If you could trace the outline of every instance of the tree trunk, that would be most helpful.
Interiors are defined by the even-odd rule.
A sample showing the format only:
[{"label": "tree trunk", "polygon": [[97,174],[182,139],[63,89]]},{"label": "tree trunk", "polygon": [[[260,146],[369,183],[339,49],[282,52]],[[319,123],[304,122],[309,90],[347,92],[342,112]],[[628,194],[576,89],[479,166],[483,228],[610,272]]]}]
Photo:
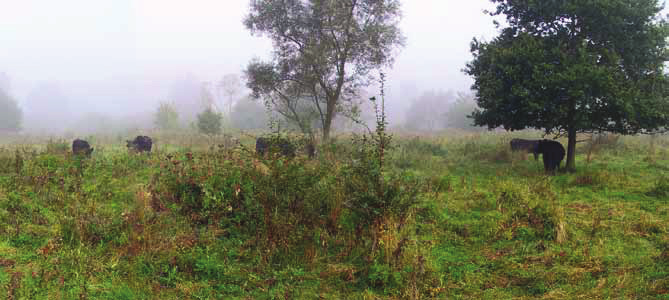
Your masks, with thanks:
[{"label": "tree trunk", "polygon": [[333,97],[328,97],[327,101],[327,105],[325,119],[323,125],[323,141],[325,142],[329,141],[331,128],[335,113],[335,111],[336,103],[338,99]]},{"label": "tree trunk", "polygon": [[323,141],[325,142],[329,141],[331,128],[332,118],[328,117],[327,116],[323,125]]},{"label": "tree trunk", "polygon": [[576,168],[575,167],[576,146],[577,138],[577,132],[575,128],[571,127],[568,130],[568,140],[566,170],[569,172],[574,172]]}]

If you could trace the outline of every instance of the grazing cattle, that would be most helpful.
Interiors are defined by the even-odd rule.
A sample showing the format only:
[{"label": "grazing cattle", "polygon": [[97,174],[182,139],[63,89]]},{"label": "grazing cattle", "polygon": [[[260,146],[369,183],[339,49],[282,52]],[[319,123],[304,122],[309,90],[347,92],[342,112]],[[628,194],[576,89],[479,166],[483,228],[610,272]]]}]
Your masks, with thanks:
[{"label": "grazing cattle", "polygon": [[316,148],[313,142],[309,142],[305,145],[305,149],[307,156],[311,159],[313,159],[315,157],[316,153]]},{"label": "grazing cattle", "polygon": [[512,139],[510,143],[511,149],[513,151],[523,151],[529,153],[533,153],[535,160],[538,160],[538,153],[539,155],[538,146],[540,141],[538,140],[513,139]]},{"label": "grazing cattle", "polygon": [[89,143],[87,141],[79,139],[77,139],[73,141],[72,146],[72,151],[74,155],[77,155],[90,156],[94,149],[90,147]]},{"label": "grazing cattle", "polygon": [[264,156],[264,155],[267,151],[269,147],[269,140],[265,138],[261,137],[259,138],[258,139],[257,137],[255,149],[256,147],[256,154],[257,152],[260,156]]},{"label": "grazing cattle", "polygon": [[282,138],[277,138],[273,139],[262,137],[256,139],[256,152],[261,156],[265,156],[266,153],[277,151],[281,153],[282,155],[290,158],[295,157],[295,147],[289,140]]},{"label": "grazing cattle", "polygon": [[144,152],[151,152],[152,146],[152,140],[150,137],[146,136],[138,136],[133,140],[127,140],[127,148],[132,151],[141,153]]},{"label": "grazing cattle", "polygon": [[560,166],[561,162],[564,158],[566,153],[565,149],[561,143],[556,141],[550,140],[539,140],[538,143],[537,152],[542,153],[545,171],[555,172]]}]

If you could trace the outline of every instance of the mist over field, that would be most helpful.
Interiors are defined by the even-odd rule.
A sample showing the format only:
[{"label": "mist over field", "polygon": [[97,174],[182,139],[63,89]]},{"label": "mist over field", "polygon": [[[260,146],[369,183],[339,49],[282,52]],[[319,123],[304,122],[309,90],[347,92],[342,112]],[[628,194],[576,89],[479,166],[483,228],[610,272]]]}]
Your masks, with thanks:
[{"label": "mist over field", "polygon": [[58,0],[8,0],[0,6],[0,299],[410,299],[669,299],[669,35],[669,14],[660,0]]},{"label": "mist over field", "polygon": [[[216,86],[226,74],[241,76],[246,65],[254,58],[269,59],[272,49],[269,39],[252,35],[241,22],[248,11],[248,0],[197,0],[193,1],[123,0],[82,1],[76,0],[53,1],[30,0],[6,2],[0,14],[0,72],[11,96],[17,100],[25,115],[24,129],[30,131],[65,129],[74,130],[83,128],[82,123],[97,119],[131,127],[152,127],[151,115],[161,101],[174,101],[187,117],[200,110],[203,84],[221,104],[227,100]],[[492,8],[486,0],[465,1],[454,3],[436,0],[402,2],[403,16],[400,27],[407,39],[405,48],[399,49],[393,69],[387,69],[387,107],[392,125],[401,125],[406,119],[405,110],[409,109],[411,101],[428,92],[467,92],[473,80],[460,71],[471,58],[469,47],[472,37],[491,38],[496,32],[491,20],[482,10]],[[241,79],[239,92],[233,96],[239,100],[249,93]],[[370,87],[368,92],[373,95],[378,94],[378,87]]]}]

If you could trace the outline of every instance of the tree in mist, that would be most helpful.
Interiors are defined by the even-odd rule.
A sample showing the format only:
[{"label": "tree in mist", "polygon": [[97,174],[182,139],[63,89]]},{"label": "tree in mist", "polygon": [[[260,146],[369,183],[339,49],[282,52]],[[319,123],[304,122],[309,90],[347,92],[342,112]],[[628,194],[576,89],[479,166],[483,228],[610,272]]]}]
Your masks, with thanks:
[{"label": "tree in mist", "polygon": [[154,123],[157,128],[163,130],[175,130],[179,128],[179,115],[174,104],[167,102],[161,102],[154,115]]},{"label": "tree in mist", "polygon": [[227,105],[227,113],[230,114],[232,113],[235,102],[237,100],[236,97],[239,93],[241,89],[241,82],[239,76],[236,74],[227,74],[220,80],[218,84],[218,88],[222,91],[225,97],[225,101]]},{"label": "tree in mist", "polygon": [[179,115],[181,121],[187,124],[197,119],[197,115],[205,109],[207,108],[203,103],[203,84],[197,78],[192,75],[185,75],[173,82],[170,87],[168,94],[168,98],[174,103]]},{"label": "tree in mist", "polygon": [[509,25],[491,42],[472,41],[471,49],[475,60],[467,64],[465,72],[473,77],[479,109],[473,113],[475,124],[495,128],[501,126],[508,130],[519,130],[529,128],[543,129],[547,134],[566,135],[568,139],[567,170],[575,170],[576,133],[605,131],[626,134],[643,133],[663,128],[669,121],[669,111],[667,99],[667,79],[664,68],[668,33],[667,23],[658,15],[662,9],[657,0],[594,0],[530,1],[490,0],[498,6],[491,16],[505,15]]},{"label": "tree in mist", "polygon": [[8,94],[4,89],[0,89],[0,131],[4,131],[15,132],[20,130],[23,118],[23,114],[16,101],[11,97]]},{"label": "tree in mist", "polygon": [[211,82],[202,82],[201,85],[200,98],[201,104],[205,109],[209,109],[216,112],[220,112],[220,109],[216,103],[216,99],[212,90],[212,86]]},{"label": "tree in mist", "polygon": [[249,98],[243,98],[236,102],[230,116],[232,127],[244,130],[255,129],[264,129],[268,127],[269,118],[265,107]]},{"label": "tree in mist", "polygon": [[199,132],[210,135],[220,134],[222,129],[222,117],[220,113],[216,112],[210,108],[207,108],[197,116],[197,125]]},{"label": "tree in mist", "polygon": [[432,91],[424,93],[420,96],[412,101],[406,113],[406,127],[411,130],[432,131],[443,129],[444,125],[443,119],[448,104],[453,102],[456,96],[451,92],[436,92]]},{"label": "tree in mist", "polygon": [[477,110],[477,106],[474,95],[465,93],[458,93],[455,101],[448,106],[447,111],[444,115],[446,122],[445,126],[449,128],[453,128],[465,130],[480,130],[483,128],[474,125],[474,121],[469,116]]},{"label": "tree in mist", "polygon": [[258,0],[250,3],[250,14],[243,21],[250,32],[267,35],[274,42],[274,56],[271,62],[251,61],[246,70],[247,84],[257,99],[261,97],[289,120],[297,120],[302,129],[309,121],[295,109],[307,106],[313,107],[305,111],[308,118],[314,110],[320,122],[324,139],[329,138],[333,121],[347,106],[341,103],[356,99],[356,93],[363,87],[371,85],[372,71],[392,65],[395,52],[405,42],[398,26],[401,14],[400,0],[342,0],[338,1],[304,0]]}]

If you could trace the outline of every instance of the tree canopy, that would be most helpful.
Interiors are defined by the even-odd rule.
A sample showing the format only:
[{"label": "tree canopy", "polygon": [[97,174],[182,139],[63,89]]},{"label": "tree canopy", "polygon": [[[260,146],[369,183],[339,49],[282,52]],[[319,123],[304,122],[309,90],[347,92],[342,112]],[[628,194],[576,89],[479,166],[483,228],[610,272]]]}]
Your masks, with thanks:
[{"label": "tree canopy", "polygon": [[254,96],[281,107],[278,111],[289,119],[302,119],[298,112],[292,108],[301,106],[293,103],[306,101],[318,113],[325,140],[329,137],[333,119],[347,107],[341,103],[354,99],[359,89],[370,84],[372,71],[392,64],[395,50],[404,44],[404,39],[398,27],[401,14],[399,0],[257,0],[251,2],[250,13],[244,21],[246,27],[254,33],[264,34],[274,42],[274,58],[268,62],[255,60],[250,63],[245,73]]},{"label": "tree canopy", "polygon": [[491,16],[505,15],[508,24],[495,39],[489,42],[474,40],[470,47],[475,59],[466,65],[465,72],[475,78],[473,86],[480,109],[473,113],[475,124],[492,128],[502,126],[508,130],[519,130],[527,128],[543,129],[547,134],[568,135],[567,169],[575,169],[575,154],[576,134],[582,132],[605,131],[626,134],[650,132],[667,126],[669,118],[669,106],[667,100],[667,78],[664,68],[667,56],[666,41],[668,36],[667,23],[659,15],[662,8],[656,0],[574,0],[534,1],[490,0],[497,5]]}]

